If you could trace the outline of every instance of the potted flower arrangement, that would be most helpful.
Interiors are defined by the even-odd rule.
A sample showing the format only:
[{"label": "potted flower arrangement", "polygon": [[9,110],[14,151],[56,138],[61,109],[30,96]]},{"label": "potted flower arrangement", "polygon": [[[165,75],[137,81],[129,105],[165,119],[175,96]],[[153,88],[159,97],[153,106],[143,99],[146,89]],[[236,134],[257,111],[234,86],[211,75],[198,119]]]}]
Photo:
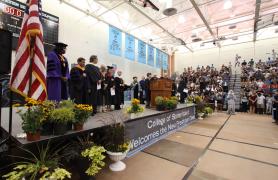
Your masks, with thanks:
[{"label": "potted flower arrangement", "polygon": [[50,119],[50,115],[53,110],[55,109],[56,103],[53,101],[46,100],[41,103],[42,109],[45,116],[45,119],[42,124],[41,134],[44,135],[52,135],[53,133],[53,124]]},{"label": "potted flower arrangement", "polygon": [[22,119],[22,128],[25,133],[26,133],[27,137],[27,141],[35,141],[40,139],[40,135],[41,127],[44,120],[45,122],[46,116],[46,115],[44,112],[44,108],[42,108],[42,102],[38,101],[35,100],[30,98],[26,98],[26,104],[23,106],[27,108],[28,109],[22,109],[18,110],[17,114],[18,113]]},{"label": "potted flower arrangement", "polygon": [[133,100],[132,98],[131,105],[131,106],[127,108],[127,113],[130,114],[130,118],[133,119],[134,117],[138,117],[140,114],[140,113],[144,111],[144,109],[141,105],[140,107],[140,101],[138,99],[134,98]]},{"label": "potted flower arrangement", "polygon": [[168,99],[165,98],[166,107],[168,110],[172,110],[177,108],[178,100],[178,98],[174,96],[173,96]]},{"label": "potted flower arrangement", "polygon": [[58,108],[53,110],[50,115],[50,118],[51,120],[54,124],[54,135],[61,135],[66,133],[68,129],[67,125],[73,121],[74,117],[74,113],[72,109],[71,108],[61,107],[63,108]]},{"label": "potted flower arrangement", "polygon": [[162,96],[158,96],[155,98],[156,108],[158,111],[164,111],[166,109],[165,102],[164,98]]},{"label": "potted flower arrangement", "polygon": [[75,105],[73,110],[74,114],[74,121],[73,119],[74,130],[83,130],[83,126],[86,121],[87,121],[91,114],[93,108],[92,107],[92,106],[84,104],[79,104]]},{"label": "potted flower arrangement", "polygon": [[30,151],[26,149],[20,148],[23,152],[29,156],[24,157],[18,156],[12,156],[12,157],[21,159],[24,161],[19,161],[16,163],[12,165],[16,165],[15,166],[12,170],[12,171],[2,176],[2,178],[9,180],[19,180],[23,179],[34,180],[38,180],[36,179],[42,180],[51,179],[62,180],[66,178],[71,178],[71,173],[66,170],[66,169],[60,167],[61,165],[59,162],[61,155],[60,157],[59,153],[63,148],[53,150],[50,149],[49,142],[48,142],[46,147],[42,147],[41,149],[37,149],[39,150],[38,155],[36,155]]},{"label": "potted flower arrangement", "polygon": [[[75,103],[71,100],[63,100],[56,106],[59,108],[67,108],[72,110],[72,112],[75,106]],[[72,123],[74,122],[70,121],[66,123],[67,127],[67,130],[72,130]]]},{"label": "potted flower arrangement", "polygon": [[123,123],[116,123],[112,125],[111,125],[105,129],[105,136],[104,140],[105,144],[104,146],[107,151],[108,152],[106,152],[112,161],[114,161],[115,162],[109,165],[110,170],[115,171],[121,171],[125,169],[126,167],[126,165],[120,160],[123,160],[126,156],[130,148],[130,144],[128,140],[126,139],[125,134],[125,127]]}]

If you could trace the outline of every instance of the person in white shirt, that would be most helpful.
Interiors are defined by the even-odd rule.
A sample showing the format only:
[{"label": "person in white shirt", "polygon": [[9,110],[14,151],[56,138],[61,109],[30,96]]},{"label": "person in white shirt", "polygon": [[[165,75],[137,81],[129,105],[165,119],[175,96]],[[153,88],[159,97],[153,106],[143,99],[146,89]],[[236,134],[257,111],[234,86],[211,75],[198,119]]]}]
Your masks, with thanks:
[{"label": "person in white shirt", "polygon": [[257,113],[259,114],[263,114],[265,102],[265,96],[260,93],[258,93],[257,100]]},{"label": "person in white shirt", "polygon": [[258,88],[263,88],[261,87],[265,84],[264,83],[260,78],[256,83],[256,86],[257,84]]}]

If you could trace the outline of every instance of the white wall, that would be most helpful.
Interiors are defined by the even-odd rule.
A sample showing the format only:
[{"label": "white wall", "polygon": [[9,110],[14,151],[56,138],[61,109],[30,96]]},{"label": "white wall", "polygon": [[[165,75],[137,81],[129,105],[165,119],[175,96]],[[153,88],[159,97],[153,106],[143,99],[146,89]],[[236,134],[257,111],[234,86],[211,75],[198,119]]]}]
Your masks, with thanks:
[{"label": "white wall", "polygon": [[[99,59],[99,65],[103,64],[108,65],[117,64],[118,70],[123,71],[123,77],[126,82],[129,83],[131,82],[133,76],[137,76],[141,78],[142,75],[146,75],[147,72],[151,72],[154,74],[160,75],[160,69],[154,68],[150,66],[136,62],[133,62],[129,60],[124,58],[124,49],[125,37],[123,32],[122,37],[122,57],[110,55],[108,51],[109,31],[109,26],[101,22],[96,22],[96,20],[62,3],[57,0],[42,0],[42,10],[59,17],[60,24],[59,25],[59,41],[63,42],[68,44],[66,56],[70,64],[75,63],[78,57],[83,57],[88,60],[91,55],[97,55]],[[135,41],[135,61],[137,61],[137,41]],[[27,0],[19,0],[25,3]],[[14,59],[14,52],[13,57]]]},{"label": "white wall", "polygon": [[205,65],[203,66],[214,64],[215,67],[219,67],[223,64],[229,65],[227,64],[231,61],[233,65],[236,53],[237,54],[248,61],[253,57],[256,62],[260,59],[265,60],[269,57],[271,57],[271,55],[265,53],[271,53],[272,49],[278,50],[278,37],[273,39],[261,40],[255,43],[251,42],[234,45],[221,47],[222,48],[216,48],[204,50],[200,50],[193,53],[188,53],[182,54],[177,52],[175,55],[175,71],[182,72],[184,67],[188,67],[190,66],[195,67]]}]

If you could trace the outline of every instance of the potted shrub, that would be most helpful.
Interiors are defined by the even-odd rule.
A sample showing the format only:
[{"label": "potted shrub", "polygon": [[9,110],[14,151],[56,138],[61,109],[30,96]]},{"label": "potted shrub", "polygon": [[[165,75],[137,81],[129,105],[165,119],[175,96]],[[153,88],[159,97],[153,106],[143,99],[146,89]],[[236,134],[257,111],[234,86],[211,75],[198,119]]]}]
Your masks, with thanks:
[{"label": "potted shrub", "polygon": [[110,170],[115,171],[121,171],[125,169],[126,167],[126,165],[120,160],[123,160],[126,156],[130,148],[129,141],[126,139],[125,134],[125,128],[123,123],[116,123],[111,125],[105,129],[105,138],[104,140],[105,144],[104,146],[107,151],[108,152],[106,152],[112,161],[114,161],[115,162],[109,165]]},{"label": "potted shrub", "polygon": [[131,106],[127,108],[127,113],[130,114],[130,118],[132,119],[138,117],[139,117],[139,116],[144,110],[145,109],[141,106],[140,105],[140,101],[138,99],[134,98],[133,100],[132,98]]},{"label": "potted shrub", "polygon": [[75,105],[73,110],[74,114],[74,121],[73,119],[74,130],[80,131],[78,130],[83,130],[83,126],[86,121],[87,121],[91,114],[93,108],[91,107],[93,106],[82,104],[79,104]]},{"label": "potted shrub", "polygon": [[166,107],[165,106],[165,102],[163,97],[159,96],[158,96],[155,98],[156,108],[158,111],[164,111]]},{"label": "potted shrub", "polygon": [[67,108],[63,107],[62,108],[58,108],[53,110],[51,113],[50,117],[52,122],[54,123],[54,135],[61,135],[66,133],[68,129],[67,126],[70,121],[70,123],[73,121],[74,117],[74,113],[72,109],[71,108]]},{"label": "potted shrub", "polygon": [[[59,108],[68,108],[72,110],[72,112],[75,106],[75,103],[71,100],[63,100],[59,102],[58,107]],[[67,130],[72,130],[72,121],[69,121],[67,124]]]},{"label": "potted shrub", "polygon": [[40,149],[38,149],[38,155],[36,155],[32,152],[26,149],[19,148],[25,152],[28,156],[24,157],[18,156],[12,156],[12,157],[21,159],[12,165],[14,165],[14,166],[11,172],[8,173],[2,176],[4,179],[11,180],[19,180],[23,179],[34,180],[40,179],[41,180],[51,179],[62,180],[66,178],[71,178],[71,173],[67,171],[67,170],[60,167],[61,165],[59,162],[61,155],[60,157],[59,153],[63,148],[56,149],[52,150],[50,148],[49,143],[47,143],[47,146]]},{"label": "potted shrub", "polygon": [[86,180],[86,179],[90,179],[90,177],[94,176],[103,168],[105,164],[103,160],[104,160],[105,156],[102,154],[106,151],[105,150],[102,146],[96,146],[90,138],[90,136],[86,136],[88,137],[81,137],[74,141],[70,144],[69,148],[67,148],[65,155],[66,160],[72,164],[75,164],[75,169],[76,169],[79,176],[79,179]]},{"label": "potted shrub", "polygon": [[45,121],[43,121],[42,125],[41,134],[44,135],[53,135],[53,122],[51,122],[50,117],[51,112],[54,110],[56,105],[54,101],[45,100],[47,101],[43,101],[42,104],[41,103],[43,109],[42,109],[45,116]]},{"label": "potted shrub", "polygon": [[42,122],[46,119],[44,114],[43,109],[41,106],[41,102],[27,97],[25,107],[27,107],[27,109],[21,109],[17,112],[20,116],[22,120],[22,130],[26,133],[27,137],[27,141],[35,141],[40,139],[40,132],[42,124]]}]

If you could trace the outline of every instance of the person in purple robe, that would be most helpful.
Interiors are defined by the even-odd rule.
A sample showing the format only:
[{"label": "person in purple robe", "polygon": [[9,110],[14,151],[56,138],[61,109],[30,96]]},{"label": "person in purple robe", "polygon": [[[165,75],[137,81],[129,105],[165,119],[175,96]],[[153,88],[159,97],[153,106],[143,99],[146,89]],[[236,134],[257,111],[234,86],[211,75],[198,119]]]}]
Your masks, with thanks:
[{"label": "person in purple robe", "polygon": [[47,57],[47,90],[48,98],[49,100],[53,100],[58,102],[62,100],[67,100],[68,98],[68,81],[70,76],[69,73],[69,67],[67,59],[62,55],[65,54],[67,45],[63,43],[54,43],[55,47],[54,50],[49,53]]}]

